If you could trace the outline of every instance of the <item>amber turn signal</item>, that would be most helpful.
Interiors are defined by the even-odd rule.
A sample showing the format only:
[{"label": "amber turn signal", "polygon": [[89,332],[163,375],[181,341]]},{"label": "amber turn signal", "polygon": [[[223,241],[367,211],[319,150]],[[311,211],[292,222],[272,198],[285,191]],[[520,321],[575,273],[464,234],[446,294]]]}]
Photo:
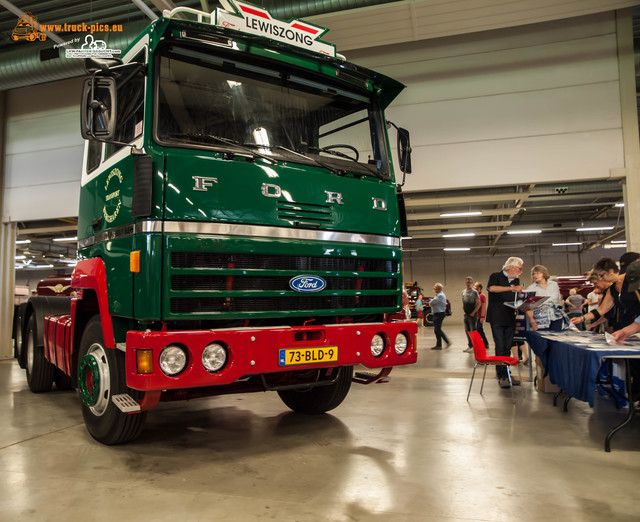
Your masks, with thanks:
[{"label": "amber turn signal", "polygon": [[139,273],[140,271],[140,251],[132,251],[130,254],[130,272],[135,273]]},{"label": "amber turn signal", "polygon": [[153,374],[153,350],[137,349],[136,353],[137,373],[142,374]]}]

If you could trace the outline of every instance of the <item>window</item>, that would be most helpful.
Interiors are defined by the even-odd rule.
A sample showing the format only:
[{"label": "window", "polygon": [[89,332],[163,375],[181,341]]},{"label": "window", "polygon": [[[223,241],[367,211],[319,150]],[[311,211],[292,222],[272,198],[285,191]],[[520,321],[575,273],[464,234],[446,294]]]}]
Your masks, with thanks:
[{"label": "window", "polygon": [[286,161],[317,165],[337,171],[389,179],[389,171],[382,112],[374,95],[368,91],[317,76],[308,76],[301,70],[286,69],[284,65],[242,62],[238,56],[225,58],[192,48],[168,43],[161,52],[158,62],[156,121],[155,135],[159,142],[166,145],[233,150],[235,146]]},{"label": "window", "polygon": [[[141,71],[123,69],[120,77],[116,80],[117,86],[117,115],[114,141],[122,143],[130,143],[143,134],[145,83],[145,76]],[[115,144],[107,144],[106,151],[106,157],[110,156],[125,145]],[[144,63],[145,57],[144,50],[134,58],[133,62]]]}]

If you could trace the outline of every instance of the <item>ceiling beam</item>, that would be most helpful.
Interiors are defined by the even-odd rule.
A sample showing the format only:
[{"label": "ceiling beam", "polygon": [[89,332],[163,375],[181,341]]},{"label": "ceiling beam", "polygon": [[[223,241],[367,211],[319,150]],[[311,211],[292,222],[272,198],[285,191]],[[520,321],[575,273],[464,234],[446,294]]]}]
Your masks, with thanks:
[{"label": "ceiling beam", "polygon": [[144,0],[131,0],[144,14],[152,20],[155,20],[159,17],[142,1]]},{"label": "ceiling beam", "polygon": [[421,225],[412,226],[411,230],[419,231],[434,230],[447,230],[470,229],[468,230],[479,228],[488,228],[505,227],[511,225],[512,221],[483,221],[485,222],[462,223],[452,223],[444,225],[443,224]]},{"label": "ceiling beam", "polygon": [[59,232],[73,231],[77,231],[77,224],[69,224],[67,225],[62,225],[46,227],[34,228],[30,228],[18,229],[17,233],[19,237],[20,236],[28,236],[34,234],[55,234]]},{"label": "ceiling beam", "polygon": [[432,219],[447,220],[454,220],[472,217],[472,218],[476,219],[483,217],[506,215],[513,213],[511,208],[500,208],[498,209],[477,209],[482,212],[482,216],[452,216],[442,217],[440,216],[441,212],[424,212],[408,213],[406,218],[410,221],[417,220],[428,220]]},{"label": "ceiling beam", "polygon": [[524,193],[508,192],[510,193],[481,194],[460,196],[442,196],[420,197],[413,197],[409,194],[405,194],[405,205],[409,207],[428,206],[461,205],[465,205],[483,202],[512,201],[517,202],[522,201],[529,196]]},{"label": "ceiling beam", "polygon": [[[511,218],[519,212],[523,205],[525,200],[529,197],[535,186],[535,184],[530,184],[524,192],[527,196],[525,198],[517,202],[516,207],[514,210],[515,212],[509,217]],[[498,242],[504,233],[504,229],[494,240],[492,245],[490,249],[490,255],[494,255],[496,250],[495,248]]]}]

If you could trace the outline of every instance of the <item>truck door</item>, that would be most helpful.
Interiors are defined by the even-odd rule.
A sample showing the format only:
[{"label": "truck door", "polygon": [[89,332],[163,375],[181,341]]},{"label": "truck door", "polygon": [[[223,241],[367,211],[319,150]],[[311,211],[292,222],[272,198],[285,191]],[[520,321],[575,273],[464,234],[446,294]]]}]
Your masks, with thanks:
[{"label": "truck door", "polygon": [[[92,258],[101,257],[105,264],[109,297],[109,310],[111,314],[131,317],[133,308],[132,296],[133,286],[133,275],[130,270],[130,252],[134,250],[133,219],[131,211],[134,169],[137,155],[132,153],[133,147],[141,151],[143,144],[145,100],[147,88],[147,75],[142,68],[125,68],[120,71],[109,71],[109,75],[115,78],[117,95],[114,103],[116,115],[115,137],[110,144],[91,139],[86,147],[85,164],[80,200],[79,219],[79,248],[81,256]],[[143,41],[127,54],[124,61],[147,64],[147,48]]]}]

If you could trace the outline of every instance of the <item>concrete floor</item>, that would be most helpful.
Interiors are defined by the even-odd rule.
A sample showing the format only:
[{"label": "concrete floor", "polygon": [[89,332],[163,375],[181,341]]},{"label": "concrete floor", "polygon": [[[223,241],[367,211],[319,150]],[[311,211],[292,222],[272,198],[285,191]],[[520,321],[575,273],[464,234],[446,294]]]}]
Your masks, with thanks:
[{"label": "concrete floor", "polygon": [[455,520],[524,521],[640,520],[637,498],[640,475],[640,418],[614,436],[611,454],[603,451],[604,436],[627,412],[615,410],[606,398],[597,400],[595,408],[572,400],[568,414],[552,406],[552,395],[538,392],[524,382],[525,397],[512,404],[509,390],[501,390],[494,379],[487,379],[482,397],[477,379],[469,404],[466,400],[473,357],[461,351],[466,345],[462,328],[449,318],[444,324],[454,346],[441,352],[429,351],[434,339],[431,327],[418,334],[421,348],[418,365],[394,370],[389,383],[353,387],[346,401],[330,414],[317,417],[299,416],[288,411],[275,393],[250,394],[161,404],[151,413],[141,438],[125,446],[107,447],[95,442],[85,430],[75,391],[34,395],[28,390],[23,371],[12,361],[0,360],[0,520],[5,521],[129,521],[268,521],[395,521]]}]

